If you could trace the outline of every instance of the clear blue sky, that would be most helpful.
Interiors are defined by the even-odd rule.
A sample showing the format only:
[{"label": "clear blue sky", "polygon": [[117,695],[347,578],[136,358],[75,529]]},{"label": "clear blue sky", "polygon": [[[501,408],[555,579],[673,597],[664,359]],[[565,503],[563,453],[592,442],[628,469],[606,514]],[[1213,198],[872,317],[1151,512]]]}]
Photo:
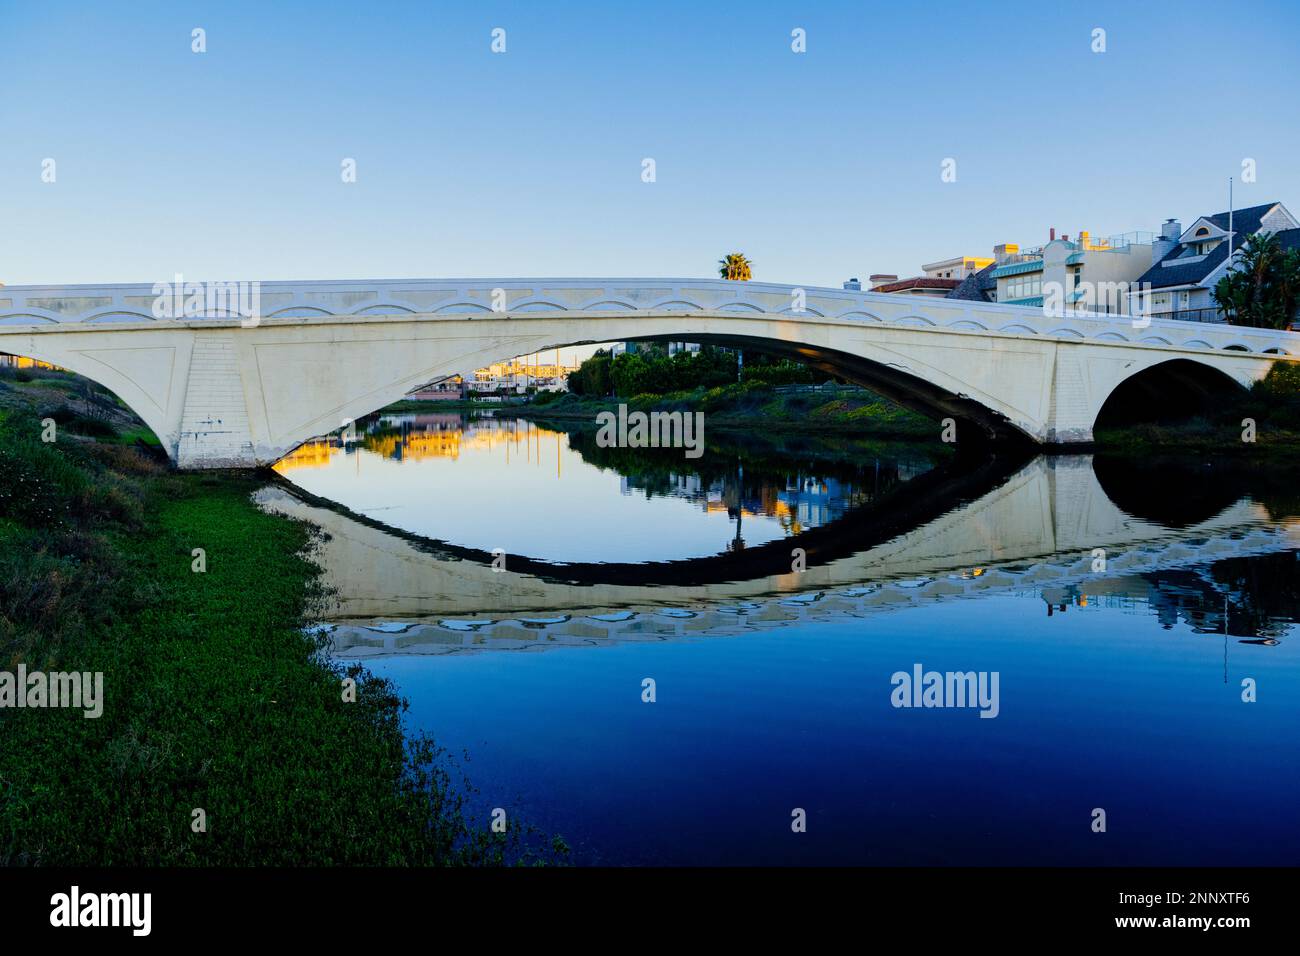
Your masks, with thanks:
[{"label": "clear blue sky", "polygon": [[[16,3],[0,1],[0,280],[9,283],[238,279],[458,276],[709,275],[722,253],[738,248],[754,259],[756,279],[824,286],[873,272],[917,273],[921,262],[958,254],[987,254],[996,241],[1040,242],[1049,227],[1108,235],[1220,210],[1243,157],[1257,160],[1258,183],[1237,187],[1238,206],[1279,199],[1300,212],[1300,10],[1294,2],[844,4],[552,3]],[[505,55],[488,49],[493,27],[507,30]],[[192,28],[207,30],[207,53],[190,52]],[[807,53],[789,50],[794,27],[807,30]],[[1091,52],[1093,27],[1107,30],[1107,53]],[[642,158],[656,159],[657,183],[641,182]],[[345,156],[357,160],[358,182],[340,181]],[[941,182],[940,163],[957,159],[957,182]],[[57,182],[41,183],[41,162],[56,160]]]}]

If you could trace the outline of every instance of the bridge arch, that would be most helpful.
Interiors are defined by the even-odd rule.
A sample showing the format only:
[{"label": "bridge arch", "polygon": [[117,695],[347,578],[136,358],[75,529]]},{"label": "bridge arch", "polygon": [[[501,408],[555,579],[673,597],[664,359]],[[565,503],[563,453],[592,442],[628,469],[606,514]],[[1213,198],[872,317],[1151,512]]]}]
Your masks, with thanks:
[{"label": "bridge arch", "polygon": [[982,439],[1000,439],[1023,445],[1031,439],[991,402],[974,397],[956,383],[950,383],[934,368],[923,374],[909,364],[883,361],[885,355],[857,355],[843,351],[779,338],[692,334],[690,340],[727,347],[737,347],[795,361],[869,389],[906,408],[936,420],[936,436],[940,419],[950,417],[975,428],[960,430],[964,437],[974,435]]},{"label": "bridge arch", "polygon": [[1160,422],[1189,417],[1204,408],[1215,397],[1240,393],[1245,387],[1232,376],[1209,364],[1191,359],[1177,358],[1150,365],[1120,381],[1101,405],[1094,423],[1094,430],[1145,422]]},{"label": "bridge arch", "polygon": [[[869,389],[902,406],[936,420],[935,435],[939,436],[939,420],[950,417],[959,422],[958,435],[961,441],[981,443],[992,440],[1019,445],[1031,444],[1033,438],[999,409],[996,398],[954,380],[939,369],[912,362],[888,361],[900,357],[891,353],[861,355],[772,334],[754,335],[693,331],[687,314],[671,324],[680,331],[613,335],[607,339],[565,337],[517,344],[506,344],[475,353],[473,364],[456,370],[460,374],[527,354],[634,338],[641,341],[688,341],[759,352],[798,362]],[[429,369],[413,377],[404,375],[377,388],[369,387],[297,429],[279,454],[286,454],[302,443],[345,426],[401,399],[416,386],[451,377]]]},{"label": "bridge arch", "polygon": [[[65,369],[93,382],[111,393],[139,418],[166,444],[165,437],[169,432],[167,410],[161,407],[155,399],[135,383],[130,376],[94,357],[60,349],[23,348],[21,352],[12,352],[5,348],[6,353]],[[13,343],[4,343],[11,348]]]}]

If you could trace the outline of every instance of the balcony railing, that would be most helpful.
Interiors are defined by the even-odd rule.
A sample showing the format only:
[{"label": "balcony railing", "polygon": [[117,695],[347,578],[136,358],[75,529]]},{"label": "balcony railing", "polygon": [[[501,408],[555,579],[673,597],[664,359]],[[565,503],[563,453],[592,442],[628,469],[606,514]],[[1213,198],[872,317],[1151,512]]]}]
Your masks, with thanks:
[{"label": "balcony railing", "polygon": [[1077,243],[1083,251],[1118,251],[1132,245],[1140,245],[1151,244],[1154,240],[1154,233],[1146,231],[1132,231],[1125,233],[1099,238],[1090,236],[1085,242]]},{"label": "balcony railing", "polygon": [[1150,313],[1149,318],[1156,320],[1173,320],[1222,324],[1226,324],[1226,319],[1222,312],[1216,308],[1203,308],[1199,309],[1180,310],[1158,313]]}]

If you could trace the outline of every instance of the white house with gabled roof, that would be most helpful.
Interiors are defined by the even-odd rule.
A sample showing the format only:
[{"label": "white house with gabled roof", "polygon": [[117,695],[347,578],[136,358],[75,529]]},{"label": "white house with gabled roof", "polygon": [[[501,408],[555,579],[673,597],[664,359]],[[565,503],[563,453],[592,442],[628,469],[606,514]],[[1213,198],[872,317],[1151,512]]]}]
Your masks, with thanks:
[{"label": "white house with gabled roof", "polygon": [[1214,287],[1228,270],[1229,237],[1234,256],[1251,234],[1277,233],[1287,247],[1294,244],[1300,224],[1281,202],[1271,202],[1252,207],[1200,217],[1184,230],[1175,219],[1167,220],[1157,241],[1156,261],[1138,280],[1137,289],[1131,293],[1132,311],[1155,318],[1213,322],[1223,321],[1213,297]]}]

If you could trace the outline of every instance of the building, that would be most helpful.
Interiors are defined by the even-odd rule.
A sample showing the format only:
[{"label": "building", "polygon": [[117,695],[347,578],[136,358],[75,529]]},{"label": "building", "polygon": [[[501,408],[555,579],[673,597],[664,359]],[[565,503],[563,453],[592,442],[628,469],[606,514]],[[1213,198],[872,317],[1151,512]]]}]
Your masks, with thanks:
[{"label": "building", "polygon": [[870,276],[870,290],[874,292],[937,297],[950,297],[965,279],[992,264],[995,259],[970,256],[961,256],[924,264],[921,275],[900,280],[895,274],[874,274]]},{"label": "building", "polygon": [[562,363],[557,349],[553,362],[547,363],[542,361],[541,354],[521,357],[476,370],[473,379],[465,381],[466,391],[477,394],[501,392],[523,394],[531,390],[560,391],[567,390],[567,375],[578,368],[579,364],[566,364]]},{"label": "building", "polygon": [[1139,277],[1137,287],[1131,294],[1131,311],[1157,319],[1175,319],[1195,321],[1223,321],[1213,297],[1213,289],[1228,268],[1229,237],[1234,252],[1244,244],[1246,237],[1259,232],[1276,232],[1285,249],[1300,246],[1300,224],[1279,201],[1200,217],[1184,230],[1178,220],[1168,219],[1162,227],[1152,266]]},{"label": "building", "polygon": [[995,259],[987,257],[961,256],[922,265],[923,276],[929,278],[954,279],[960,281],[994,263]]},{"label": "building", "polygon": [[0,352],[0,367],[6,367],[18,369],[27,369],[36,368],[56,371],[58,367],[48,363],[21,356]]},{"label": "building", "polygon": [[996,283],[995,301],[1006,304],[1037,307],[1061,312],[1084,311],[1130,314],[1129,290],[1152,265],[1155,237],[1149,233],[1134,232],[1098,240],[1085,230],[1072,242],[1067,234],[1059,238],[1052,228],[1047,244],[1021,252],[1017,246],[1008,244],[995,248],[996,265],[986,277]]},{"label": "building", "polygon": [[[899,280],[892,276],[888,276],[894,281],[882,281],[872,286],[870,291],[874,292],[935,297],[946,297],[959,286],[961,280],[945,278],[934,278],[922,276]],[[873,276],[873,281],[878,277]]]},{"label": "building", "polygon": [[1018,244],[1004,243],[994,246],[992,259],[987,260],[987,264],[977,271],[967,275],[953,292],[949,294],[949,298],[988,302],[998,302],[998,282],[993,273],[1000,267],[1009,263],[1025,261]]},{"label": "building", "polygon": [[409,393],[406,398],[423,401],[460,401],[465,399],[469,393],[464,381],[461,376],[453,376],[438,382],[427,384]]}]

